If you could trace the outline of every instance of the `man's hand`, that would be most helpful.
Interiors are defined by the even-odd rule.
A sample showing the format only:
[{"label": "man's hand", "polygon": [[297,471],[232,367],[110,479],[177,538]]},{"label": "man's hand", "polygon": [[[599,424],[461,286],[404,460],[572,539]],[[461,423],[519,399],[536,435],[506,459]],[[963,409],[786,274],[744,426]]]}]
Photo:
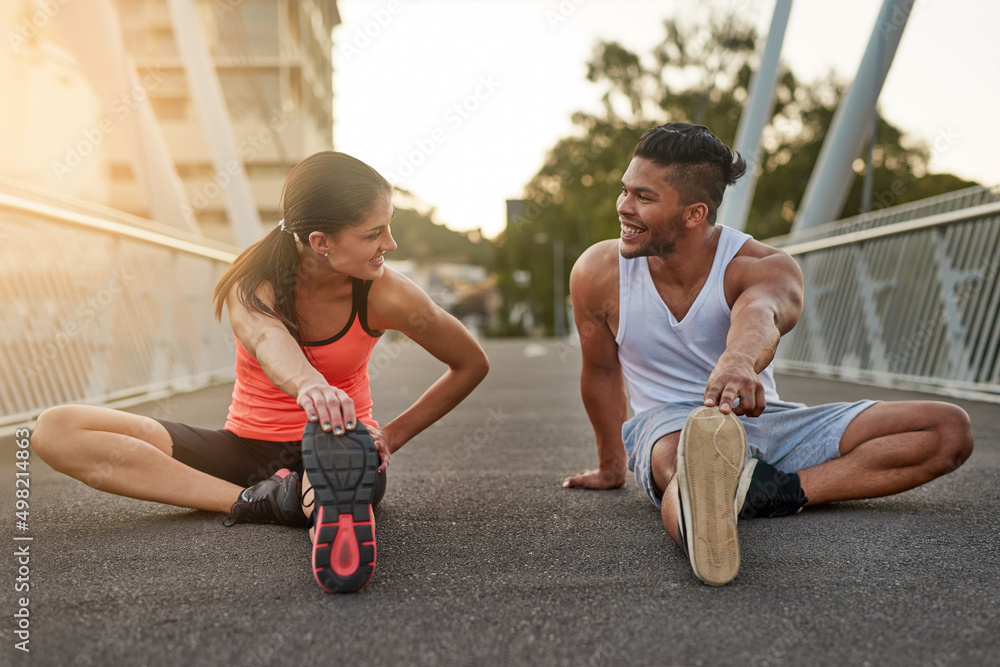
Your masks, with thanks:
[{"label": "man's hand", "polygon": [[757,417],[764,411],[765,403],[764,387],[755,369],[753,360],[746,357],[741,357],[727,352],[720,357],[708,381],[704,397],[704,404],[709,407],[717,406],[722,413],[727,414],[732,412],[738,415]]},{"label": "man's hand", "polygon": [[576,475],[566,478],[561,485],[565,488],[575,487],[599,490],[618,488],[625,484],[625,477],[624,473],[618,474],[612,471],[604,471],[597,469],[595,470],[586,470]]}]

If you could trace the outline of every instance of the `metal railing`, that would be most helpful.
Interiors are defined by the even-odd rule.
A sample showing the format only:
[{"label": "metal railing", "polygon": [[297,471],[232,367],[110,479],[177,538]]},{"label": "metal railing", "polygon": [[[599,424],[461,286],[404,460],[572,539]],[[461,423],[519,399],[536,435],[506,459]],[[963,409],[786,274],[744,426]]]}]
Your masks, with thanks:
[{"label": "metal railing", "polygon": [[49,406],[74,402],[119,406],[233,378],[234,348],[228,324],[214,322],[211,301],[212,287],[240,249],[136,217],[0,178],[0,306],[4,315],[0,335],[0,428],[28,422]]},{"label": "metal railing", "polygon": [[768,240],[793,255],[802,268],[806,283],[805,310],[796,328],[782,339],[775,362],[777,369],[887,386],[900,386],[1000,401],[1000,187],[969,189],[825,225],[800,236]]},{"label": "metal railing", "polygon": [[813,240],[848,234],[906,221],[918,219],[969,208],[1000,201],[1000,186],[991,187],[973,186],[967,188],[887,208],[882,208],[801,231],[794,235],[775,237],[766,241],[770,244],[781,247]]},{"label": "metal railing", "polygon": [[[28,422],[49,406],[73,402],[119,406],[233,379],[233,341],[227,324],[213,321],[211,288],[240,250],[113,210],[63,197],[0,177],[0,307],[3,313],[0,346],[0,428]],[[891,386],[909,386],[1000,401],[1000,188],[977,188],[811,229],[807,236],[769,240],[794,256],[802,267],[807,287],[804,314],[796,328],[783,338],[776,361],[778,369]]]}]

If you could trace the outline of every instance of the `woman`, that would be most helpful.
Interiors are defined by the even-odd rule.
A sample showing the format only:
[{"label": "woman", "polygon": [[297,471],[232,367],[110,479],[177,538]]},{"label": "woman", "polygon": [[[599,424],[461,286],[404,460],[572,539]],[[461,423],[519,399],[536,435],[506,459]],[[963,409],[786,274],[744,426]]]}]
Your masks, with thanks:
[{"label": "woman", "polygon": [[[380,500],[391,454],[462,401],[487,374],[488,360],[478,343],[459,322],[436,305],[413,282],[384,266],[384,253],[396,249],[389,227],[393,214],[391,185],[372,168],[348,155],[331,151],[314,154],[291,169],[282,194],[284,220],[263,239],[239,255],[214,290],[217,318],[226,306],[236,343],[236,382],[225,428],[215,431],[93,406],[60,406],[45,411],[38,419],[32,439],[33,450],[53,468],[102,490],[125,496],[203,510],[230,513],[225,523],[266,522],[311,527],[313,571],[319,586],[330,592],[358,591],[370,580],[376,559],[372,507]],[[409,408],[381,428],[373,417],[366,363],[380,334],[389,329],[400,331],[448,366],[448,370]]]}]

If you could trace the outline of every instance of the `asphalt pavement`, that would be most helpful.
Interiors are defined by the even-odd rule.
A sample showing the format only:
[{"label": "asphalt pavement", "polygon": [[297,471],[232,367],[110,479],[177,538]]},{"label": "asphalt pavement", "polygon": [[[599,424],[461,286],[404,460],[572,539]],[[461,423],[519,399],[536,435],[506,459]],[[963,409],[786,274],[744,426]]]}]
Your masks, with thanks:
[{"label": "asphalt pavement", "polygon": [[[8,554],[0,563],[2,664],[75,665],[573,665],[1000,665],[1000,405],[956,400],[972,417],[977,450],[961,469],[918,489],[888,498],[815,507],[789,518],[740,522],[742,567],[734,583],[718,589],[696,581],[685,558],[663,531],[657,511],[630,479],[623,489],[602,492],[562,489],[561,479],[597,462],[593,440],[578,392],[579,352],[551,341],[486,341],[493,368],[488,378],[464,403],[393,456],[385,498],[376,511],[378,558],[374,579],[357,595],[329,595],[318,588],[309,570],[310,546],[304,530],[262,525],[223,527],[220,515],[113,497],[56,473],[34,456],[30,460],[29,529],[16,531],[16,443],[0,442],[0,508]],[[385,423],[411,403],[444,369],[416,345],[385,340],[372,359],[376,418]],[[231,386],[219,386],[133,408],[136,412],[216,428],[223,425]],[[777,384],[782,397],[811,404],[868,397],[889,400],[931,399],[935,396],[781,375]],[[30,653],[16,649],[25,625]]]}]

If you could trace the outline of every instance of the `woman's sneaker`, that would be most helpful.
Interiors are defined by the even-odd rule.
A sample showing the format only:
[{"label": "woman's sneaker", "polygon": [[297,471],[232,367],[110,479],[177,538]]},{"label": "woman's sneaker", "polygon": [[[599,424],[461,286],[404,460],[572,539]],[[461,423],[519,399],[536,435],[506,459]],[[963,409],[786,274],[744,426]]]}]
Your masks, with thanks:
[{"label": "woman's sneaker", "polygon": [[372,509],[379,459],[373,440],[364,426],[339,436],[324,431],[314,422],[306,425],[302,443],[303,464],[315,495],[312,567],[317,583],[328,592],[354,592],[364,587],[373,575],[376,558],[375,525]]},{"label": "woman's sneaker", "polygon": [[243,490],[231,508],[230,513],[223,522],[226,527],[239,523],[270,523],[296,527],[308,526],[308,520],[301,509],[301,481],[297,472],[292,472],[287,469],[281,469],[269,478]]},{"label": "woman's sneaker", "polygon": [[739,571],[740,555],[736,524],[735,498],[747,455],[747,443],[744,429],[738,418],[731,413],[725,415],[716,408],[701,407],[694,410],[689,416],[681,432],[677,453],[677,473],[680,510],[678,519],[681,545],[689,559],[695,575],[706,584],[720,586],[730,582]]}]

